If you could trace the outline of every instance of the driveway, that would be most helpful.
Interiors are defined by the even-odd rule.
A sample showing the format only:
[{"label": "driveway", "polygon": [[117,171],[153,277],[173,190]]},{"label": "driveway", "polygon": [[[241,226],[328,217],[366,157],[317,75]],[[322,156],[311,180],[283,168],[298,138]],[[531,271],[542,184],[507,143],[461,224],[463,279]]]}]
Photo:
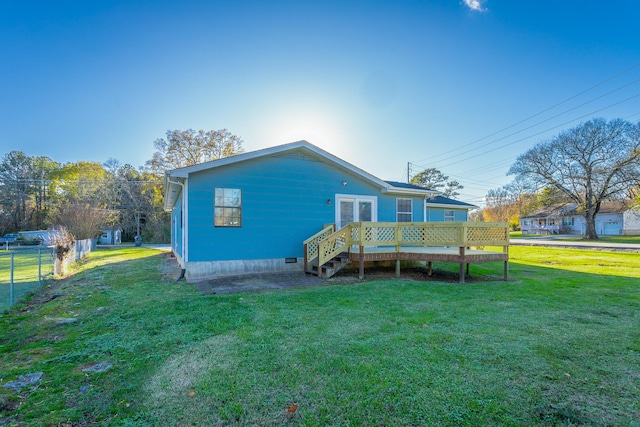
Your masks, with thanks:
[{"label": "driveway", "polygon": [[574,241],[562,240],[569,238],[576,238],[576,235],[556,235],[552,236],[540,236],[523,238],[511,239],[510,241],[510,245],[519,246],[531,246],[529,245],[538,246],[563,247],[571,248],[594,249],[633,252],[640,252],[640,244],[628,243],[614,243],[598,241]]}]

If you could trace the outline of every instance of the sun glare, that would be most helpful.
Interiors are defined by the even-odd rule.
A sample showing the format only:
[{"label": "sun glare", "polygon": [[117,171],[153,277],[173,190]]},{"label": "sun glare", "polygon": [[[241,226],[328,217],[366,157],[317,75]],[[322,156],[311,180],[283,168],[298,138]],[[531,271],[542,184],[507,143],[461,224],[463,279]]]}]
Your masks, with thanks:
[{"label": "sun glare", "polygon": [[301,140],[305,140],[324,149],[333,153],[339,151],[339,147],[344,145],[348,138],[345,134],[345,128],[336,117],[323,113],[308,111],[302,111],[292,112],[291,111],[278,115],[273,121],[273,130],[270,134],[274,145],[297,141]]}]

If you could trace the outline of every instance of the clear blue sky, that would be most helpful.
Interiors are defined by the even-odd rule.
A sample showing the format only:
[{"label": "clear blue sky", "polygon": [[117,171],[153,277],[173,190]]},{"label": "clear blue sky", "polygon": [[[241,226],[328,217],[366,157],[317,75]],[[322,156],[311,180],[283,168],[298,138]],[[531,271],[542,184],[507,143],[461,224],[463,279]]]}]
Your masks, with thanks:
[{"label": "clear blue sky", "polygon": [[16,1],[0,0],[0,156],[14,149],[66,163],[82,160],[104,162],[111,158],[139,167],[152,157],[154,141],[170,129],[226,129],[244,139],[244,148],[249,151],[304,139],[385,180],[406,180],[407,162],[413,162],[414,173],[425,167],[435,167],[466,186],[459,199],[478,204],[487,191],[511,181],[504,175],[517,156],[541,140],[593,117],[640,119],[640,4],[635,0],[586,1],[564,0],[521,1],[517,0],[335,1],[171,1],[149,0]]}]

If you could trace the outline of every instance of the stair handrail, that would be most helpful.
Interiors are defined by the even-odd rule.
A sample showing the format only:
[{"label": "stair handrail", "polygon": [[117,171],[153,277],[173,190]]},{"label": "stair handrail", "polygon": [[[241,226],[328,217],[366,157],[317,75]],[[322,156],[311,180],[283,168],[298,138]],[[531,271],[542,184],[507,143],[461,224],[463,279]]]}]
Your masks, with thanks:
[{"label": "stair handrail", "polygon": [[325,263],[346,250],[352,245],[352,223],[351,223],[336,231],[318,243],[318,265],[319,267],[325,264]]},{"label": "stair handrail", "polygon": [[308,264],[317,258],[319,253],[318,248],[318,243],[323,240],[329,236],[334,232],[335,228],[335,224],[330,224],[325,226],[322,230],[312,236],[303,241],[304,251],[304,268],[306,272],[309,268]]}]

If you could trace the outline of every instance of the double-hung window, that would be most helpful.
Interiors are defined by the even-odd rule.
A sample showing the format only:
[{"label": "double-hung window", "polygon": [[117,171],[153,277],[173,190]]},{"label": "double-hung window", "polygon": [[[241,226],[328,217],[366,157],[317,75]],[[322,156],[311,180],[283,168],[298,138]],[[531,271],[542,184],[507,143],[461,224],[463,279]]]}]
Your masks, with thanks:
[{"label": "double-hung window", "polygon": [[454,210],[444,210],[444,221],[454,221],[455,216],[454,215]]},{"label": "double-hung window", "polygon": [[396,200],[397,222],[412,222],[412,199],[404,198],[397,198]]},{"label": "double-hung window", "polygon": [[219,227],[242,227],[242,195],[240,189],[230,188],[215,188],[214,193],[214,226]]}]

